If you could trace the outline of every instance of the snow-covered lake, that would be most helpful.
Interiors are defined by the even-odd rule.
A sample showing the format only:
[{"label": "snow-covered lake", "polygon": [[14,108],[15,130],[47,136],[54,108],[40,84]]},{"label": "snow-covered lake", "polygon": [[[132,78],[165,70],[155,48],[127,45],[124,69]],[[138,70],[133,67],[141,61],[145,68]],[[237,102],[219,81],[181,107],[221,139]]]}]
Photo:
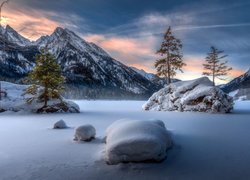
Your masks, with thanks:
[{"label": "snow-covered lake", "polygon": [[[15,179],[26,180],[34,180],[38,179],[55,180],[69,180],[116,179],[123,180],[127,179],[132,180],[136,179],[151,180],[155,179],[160,180],[172,179],[176,180],[181,179],[189,180],[234,179],[250,179],[250,173],[250,102],[236,102],[234,112],[230,114],[181,113],[173,112],[144,112],[140,109],[144,101],[75,101],[80,105],[82,112],[79,114],[66,114],[40,115],[16,113],[4,113],[0,114],[0,180],[7,180]],[[159,119],[164,121],[168,129],[171,131],[175,145],[168,153],[168,157],[163,163],[131,163],[108,166],[102,159],[102,153],[105,146],[102,142],[105,130],[113,121],[124,118],[135,119],[142,120]],[[88,143],[77,143],[73,141],[74,132],[74,128],[84,124],[92,124],[97,130],[97,139]],[[54,123],[62,118],[71,128],[63,130],[55,130],[51,129]]]}]

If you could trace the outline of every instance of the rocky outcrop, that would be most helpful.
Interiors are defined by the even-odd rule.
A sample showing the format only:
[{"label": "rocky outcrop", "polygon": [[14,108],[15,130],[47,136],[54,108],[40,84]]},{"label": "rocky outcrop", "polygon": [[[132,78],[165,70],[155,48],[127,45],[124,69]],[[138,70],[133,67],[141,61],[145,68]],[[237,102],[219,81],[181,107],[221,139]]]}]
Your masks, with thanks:
[{"label": "rocky outcrop", "polygon": [[201,77],[203,78],[195,79],[196,80],[177,82],[169,85],[157,92],[153,94],[151,98],[143,105],[143,110],[167,111],[182,111],[180,112],[187,111],[207,112],[216,113],[229,113],[233,108],[233,98],[229,96],[217,87],[214,87],[212,82],[206,77]]},{"label": "rocky outcrop", "polygon": [[[25,91],[29,86],[30,85],[20,85],[2,81],[0,81],[3,90],[7,93],[7,97],[2,97],[1,103],[0,112],[8,111],[12,111],[16,112],[21,111],[29,112],[44,113],[60,113],[64,112],[69,113],[76,113],[80,112],[80,109],[78,105],[71,101],[69,101],[61,97],[58,99],[50,99],[48,102],[48,106],[44,107],[44,102],[42,102],[40,98],[39,100],[41,89],[40,87],[40,91],[36,94],[30,95],[32,94],[26,94]],[[32,98],[32,102],[30,101]]]}]

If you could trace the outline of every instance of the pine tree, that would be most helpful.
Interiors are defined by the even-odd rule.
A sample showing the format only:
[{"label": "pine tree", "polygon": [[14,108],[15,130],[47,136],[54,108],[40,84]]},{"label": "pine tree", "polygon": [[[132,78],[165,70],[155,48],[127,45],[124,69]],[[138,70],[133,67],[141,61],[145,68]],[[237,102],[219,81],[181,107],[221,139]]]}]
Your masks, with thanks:
[{"label": "pine tree", "polygon": [[39,98],[44,104],[43,108],[48,106],[48,101],[51,97],[52,98],[60,99],[60,93],[63,89],[64,78],[62,75],[61,67],[57,64],[56,60],[51,54],[44,50],[42,50],[41,53],[36,55],[36,66],[33,70],[29,75],[31,79],[34,83],[34,85],[27,89],[27,93],[34,94],[38,93],[37,92],[38,86],[42,86],[43,87],[43,91],[40,96]]},{"label": "pine tree", "polygon": [[157,75],[161,77],[165,77],[167,80],[167,84],[170,84],[171,82],[171,78],[173,78],[178,70],[182,72],[182,67],[186,65],[183,61],[183,57],[181,52],[182,46],[182,45],[181,41],[173,36],[172,32],[171,27],[169,27],[164,36],[164,39],[159,50],[156,53],[163,57],[160,59],[156,60],[155,64],[156,72],[157,70]]},{"label": "pine tree", "polygon": [[217,78],[223,80],[225,80],[219,77],[224,76],[225,76],[229,73],[228,72],[232,70],[232,68],[227,66],[227,61],[223,61],[223,62],[221,61],[229,55],[223,55],[224,51],[221,51],[212,46],[209,53],[208,52],[207,56],[205,60],[206,62],[207,63],[203,64],[204,70],[203,75],[210,76],[212,76],[213,82],[214,87],[215,85],[215,78]]}]

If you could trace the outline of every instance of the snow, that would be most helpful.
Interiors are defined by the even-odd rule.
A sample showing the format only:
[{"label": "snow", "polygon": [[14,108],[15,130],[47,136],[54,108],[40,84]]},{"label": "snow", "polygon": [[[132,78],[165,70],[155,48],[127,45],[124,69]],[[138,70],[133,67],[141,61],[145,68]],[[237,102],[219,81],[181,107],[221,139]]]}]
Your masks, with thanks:
[{"label": "snow", "polygon": [[229,96],[234,97],[236,96],[239,90],[238,89],[229,93],[228,94]]},{"label": "snow", "polygon": [[164,111],[196,111],[203,112],[222,113],[226,113],[230,112],[233,108],[233,99],[217,87],[214,87],[211,81],[207,77],[203,77],[194,80],[188,81],[184,81],[173,83],[165,87],[152,95],[148,101],[143,106],[143,110]]},{"label": "snow", "polygon": [[67,128],[67,127],[66,123],[62,120],[60,120],[56,122],[53,127],[55,129],[63,129]]},{"label": "snow", "polygon": [[160,161],[164,160],[167,154],[167,149],[171,148],[171,139],[162,121],[142,121],[125,119],[121,120],[115,122],[108,127],[106,134],[106,147],[105,158],[108,164],[117,164],[123,162],[132,162],[155,161]]},{"label": "snow", "polygon": [[87,124],[88,125],[83,125],[78,127],[75,131],[74,140],[77,141],[90,141],[95,138],[96,132],[95,128],[91,125]]},{"label": "snow", "polygon": [[[250,101],[239,101],[235,102],[235,107],[231,114],[211,114],[187,112],[166,112],[142,111],[141,106],[146,102],[142,101],[75,101],[81,108],[81,113],[71,114],[30,114],[20,112],[16,113],[8,112],[0,113],[0,180],[36,180],[40,179],[53,180],[76,180],[80,179],[107,180],[111,179],[130,180],[136,180],[141,179],[146,180],[159,179],[157,180],[176,179],[208,180],[211,179],[249,179],[250,175],[249,167],[250,161],[250,133],[249,129],[250,123],[249,119],[250,115]],[[162,120],[166,125],[171,134],[174,145],[167,153],[167,159],[160,163],[130,163],[115,165],[107,165],[103,157],[105,154],[105,145],[102,140],[105,135],[105,129],[118,119],[125,119],[123,118],[143,120],[157,119]],[[73,127],[77,127],[83,124],[92,124],[96,129],[96,139],[88,143],[75,143],[72,139],[74,131]],[[65,129],[57,131],[51,129],[51,125],[60,119],[65,120],[72,128]]]},{"label": "snow", "polygon": [[[25,93],[26,89],[31,85],[22,85],[1,81],[1,87],[3,91],[7,93],[7,97],[3,97],[1,101],[0,107],[5,110],[8,111],[12,111],[16,112],[20,111],[31,112],[36,112],[39,108],[43,107],[43,102],[42,102],[37,98],[40,96],[39,94],[42,89],[40,87],[37,94],[35,95],[27,94]],[[52,110],[55,112],[70,112],[74,113],[80,111],[79,106],[75,103],[71,101],[67,100],[62,97],[62,101],[57,99],[50,99],[48,102],[48,109],[46,110],[50,111]],[[30,98],[34,98],[34,99],[31,104],[26,102],[30,99]]]}]

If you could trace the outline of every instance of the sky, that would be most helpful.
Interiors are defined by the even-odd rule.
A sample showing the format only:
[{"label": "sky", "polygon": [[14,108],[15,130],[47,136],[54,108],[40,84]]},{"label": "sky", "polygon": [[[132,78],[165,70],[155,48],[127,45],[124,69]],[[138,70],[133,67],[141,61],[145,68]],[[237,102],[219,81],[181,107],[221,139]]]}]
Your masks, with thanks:
[{"label": "sky", "polygon": [[177,77],[183,80],[187,80],[197,78],[202,75],[204,60],[212,45],[228,54],[227,60],[233,68],[228,77],[225,77],[225,81],[217,80],[218,84],[225,83],[235,77],[239,76],[250,68],[250,0],[177,0],[73,0],[11,0],[2,8],[2,24],[8,24],[24,36],[32,40],[35,40],[43,35],[51,34],[57,26],[64,27],[76,32],[80,36],[86,40],[95,43],[108,52],[111,56],[125,64],[139,68],[149,72],[155,72],[154,65],[154,61],[159,58],[155,53],[160,46],[164,33],[169,26],[171,26],[176,37],[182,40],[183,46],[183,60],[188,65],[183,68],[184,73],[178,73]]}]

